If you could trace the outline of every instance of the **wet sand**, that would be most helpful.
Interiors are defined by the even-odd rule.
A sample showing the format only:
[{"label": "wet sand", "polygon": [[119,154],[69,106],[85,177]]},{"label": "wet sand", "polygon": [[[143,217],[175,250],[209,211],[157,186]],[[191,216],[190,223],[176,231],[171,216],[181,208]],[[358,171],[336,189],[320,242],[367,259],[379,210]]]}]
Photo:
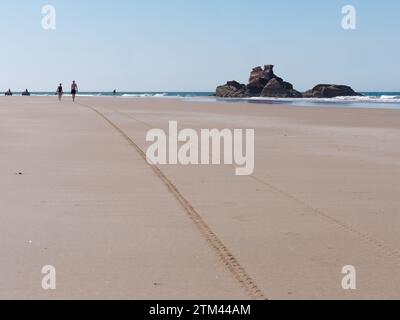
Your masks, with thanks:
[{"label": "wet sand", "polygon": [[[400,110],[304,108],[279,105],[198,103],[167,99],[80,98],[75,105],[68,99],[60,103],[54,98],[1,98],[0,103],[0,287],[0,299],[249,299],[254,298],[285,299],[400,299],[400,238],[398,231],[400,224]],[[148,145],[145,141],[147,130],[154,128],[167,129],[170,120],[177,120],[180,128],[254,128],[256,132],[255,172],[252,176],[236,177],[232,166],[161,166],[156,170],[147,164],[141,153]],[[357,269],[357,291],[343,291],[341,268],[351,264]],[[51,264],[57,269],[57,290],[43,291],[41,268]]]}]

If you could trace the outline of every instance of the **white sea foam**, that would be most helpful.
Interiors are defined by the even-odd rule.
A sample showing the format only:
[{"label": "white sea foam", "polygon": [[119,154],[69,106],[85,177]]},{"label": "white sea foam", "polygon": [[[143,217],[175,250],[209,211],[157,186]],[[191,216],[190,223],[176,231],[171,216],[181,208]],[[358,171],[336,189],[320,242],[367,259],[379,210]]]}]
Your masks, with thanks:
[{"label": "white sea foam", "polygon": [[396,95],[383,95],[379,98],[383,99],[387,100],[385,99],[391,100],[389,99],[395,100],[399,100],[400,98],[400,96]]},{"label": "white sea foam", "polygon": [[169,95],[166,93],[135,93],[131,94],[126,93],[128,94],[122,94],[121,97],[128,97],[145,98],[154,97],[154,98],[161,97],[165,97]]},{"label": "white sea foam", "polygon": [[281,98],[267,97],[263,97],[243,98],[243,100],[264,101],[291,102],[304,102],[327,103],[346,103],[357,102],[361,103],[365,102],[372,103],[400,103],[400,96],[395,96],[384,95],[380,96],[349,96],[351,97],[346,96],[331,98]]}]

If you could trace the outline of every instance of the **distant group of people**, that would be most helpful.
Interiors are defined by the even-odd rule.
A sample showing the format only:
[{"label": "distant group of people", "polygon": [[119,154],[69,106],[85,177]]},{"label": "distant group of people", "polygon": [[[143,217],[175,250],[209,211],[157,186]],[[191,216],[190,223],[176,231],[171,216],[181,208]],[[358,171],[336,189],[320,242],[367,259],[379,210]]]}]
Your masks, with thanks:
[{"label": "distant group of people", "polygon": [[[76,82],[74,80],[71,86],[71,93],[73,101],[75,102],[76,95],[78,92],[78,86]],[[58,96],[59,101],[61,101],[64,93],[62,84],[60,83],[57,89],[56,93]]]},{"label": "distant group of people", "polygon": [[[76,82],[77,81],[73,81],[71,85],[71,93],[73,101],[75,102],[76,96],[78,92],[78,86]],[[56,94],[58,97],[59,101],[61,101],[64,94],[63,87],[62,83],[61,82],[57,88],[56,93]],[[25,91],[20,94],[23,96],[30,96],[31,94],[28,90],[27,88]],[[5,96],[13,96],[13,93],[10,88],[6,93],[5,91]],[[113,96],[115,96],[117,95],[117,91],[115,90],[113,90]]]},{"label": "distant group of people", "polygon": [[[74,80],[71,86],[71,93],[73,101],[75,101],[76,95],[78,92],[78,86],[76,82]],[[61,101],[64,93],[63,88],[61,82],[57,89],[56,93],[58,96],[59,101]],[[5,92],[5,96],[13,96],[13,93],[10,88]],[[20,94],[23,96],[30,96],[31,94],[28,90],[27,88],[25,91]]]},{"label": "distant group of people", "polygon": [[[5,96],[13,96],[13,91],[12,93],[11,89],[7,89],[9,90],[5,92]],[[20,94],[23,96],[30,96],[30,93],[27,88],[25,91]]]}]

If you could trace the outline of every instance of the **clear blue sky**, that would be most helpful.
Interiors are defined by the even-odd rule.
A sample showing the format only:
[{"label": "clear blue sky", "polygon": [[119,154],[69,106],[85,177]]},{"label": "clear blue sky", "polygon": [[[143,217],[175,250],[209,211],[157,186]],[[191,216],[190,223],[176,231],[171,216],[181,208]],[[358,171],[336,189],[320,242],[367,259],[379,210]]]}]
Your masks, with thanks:
[{"label": "clear blue sky", "polygon": [[[250,69],[255,65],[275,64],[277,74],[294,84],[297,89],[304,90],[322,82],[350,84],[358,91],[379,90],[400,91],[400,18],[400,0],[328,0],[279,1],[273,0],[88,0],[84,1],[72,0],[2,0],[0,15],[1,59],[0,90],[13,89],[54,90],[59,82],[68,83],[74,79],[78,81],[81,91],[101,90],[162,91],[213,91],[216,85],[235,79],[243,82],[247,81]],[[347,4],[353,4],[357,10],[357,31],[346,31],[341,28],[341,7]],[[57,29],[53,31],[44,31],[41,26],[41,7],[47,4],[54,5],[57,11]]]}]

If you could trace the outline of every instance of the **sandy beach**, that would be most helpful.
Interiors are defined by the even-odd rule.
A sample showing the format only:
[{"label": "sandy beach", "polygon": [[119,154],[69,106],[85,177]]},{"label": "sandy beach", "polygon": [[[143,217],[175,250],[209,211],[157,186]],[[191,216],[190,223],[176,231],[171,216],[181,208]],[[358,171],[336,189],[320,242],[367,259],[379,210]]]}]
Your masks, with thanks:
[{"label": "sandy beach", "polygon": [[[232,103],[203,103],[169,99],[79,98],[75,105],[67,98],[60,104],[55,97],[0,97],[0,299],[400,299],[400,235],[400,111],[394,110],[291,107],[283,105]],[[244,128],[252,128],[256,131],[255,172],[250,176],[236,177],[232,165],[210,166],[160,166],[155,170],[144,160],[142,152],[147,149],[146,132],[154,128],[167,129],[170,120],[176,120],[181,128]],[[43,291],[41,268],[50,264],[57,269],[57,290]],[[342,288],[342,268],[348,264],[357,268],[357,290],[347,291]]]}]

